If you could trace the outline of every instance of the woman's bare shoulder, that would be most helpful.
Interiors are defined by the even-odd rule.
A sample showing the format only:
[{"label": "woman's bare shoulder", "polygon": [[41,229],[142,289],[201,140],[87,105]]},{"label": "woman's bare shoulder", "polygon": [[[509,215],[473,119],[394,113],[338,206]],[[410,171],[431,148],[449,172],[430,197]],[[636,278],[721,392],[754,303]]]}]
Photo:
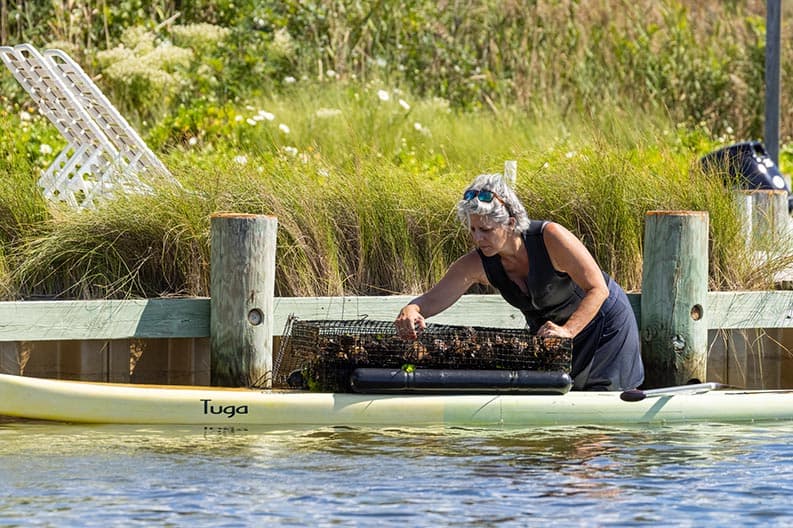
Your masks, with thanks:
[{"label": "woman's bare shoulder", "polygon": [[484,284],[488,284],[481,258],[475,248],[458,258],[452,265],[448,271],[457,274],[466,278],[466,282],[472,283],[476,282]]}]

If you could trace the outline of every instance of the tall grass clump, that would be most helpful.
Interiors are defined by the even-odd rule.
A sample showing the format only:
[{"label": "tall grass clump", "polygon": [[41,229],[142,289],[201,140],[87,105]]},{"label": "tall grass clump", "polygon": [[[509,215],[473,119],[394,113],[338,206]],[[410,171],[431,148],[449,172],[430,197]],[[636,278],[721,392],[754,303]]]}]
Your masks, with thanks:
[{"label": "tall grass clump", "polygon": [[167,295],[199,295],[207,293],[206,270],[208,266],[207,213],[197,218],[191,216],[202,203],[193,201],[185,194],[164,191],[155,196],[122,196],[93,211],[74,211],[58,208],[51,211],[51,218],[39,224],[34,232],[13,249],[7,260],[11,265],[10,280],[19,297],[76,298],[107,298],[152,297]]},{"label": "tall grass clump", "polygon": [[697,209],[711,212],[711,287],[746,283],[747,272],[733,263],[744,251],[731,195],[722,180],[702,174],[696,162],[706,138],[693,133],[681,134],[662,117],[562,120],[555,113],[538,120],[520,113],[460,115],[431,100],[421,100],[402,90],[362,85],[331,87],[323,85],[308,95],[301,91],[260,101],[210,117],[211,127],[198,116],[164,123],[156,133],[182,139],[167,144],[166,162],[184,188],[161,187],[154,194],[121,196],[94,210],[76,212],[50,207],[46,218],[13,247],[9,255],[11,282],[20,296],[113,297],[208,294],[209,216],[218,211],[275,215],[279,220],[276,290],[278,296],[300,296],[418,292],[436,282],[450,263],[472,247],[469,236],[456,219],[455,209],[460,193],[477,173],[502,171],[505,159],[518,160],[517,190],[531,217],[559,221],[580,236],[602,267],[629,289],[640,289],[644,214],[650,209]]}]

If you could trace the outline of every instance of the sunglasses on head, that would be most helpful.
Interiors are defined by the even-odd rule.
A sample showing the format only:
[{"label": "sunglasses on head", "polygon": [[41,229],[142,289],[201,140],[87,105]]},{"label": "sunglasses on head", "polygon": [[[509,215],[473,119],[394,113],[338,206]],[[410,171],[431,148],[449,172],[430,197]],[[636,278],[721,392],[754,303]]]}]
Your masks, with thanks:
[{"label": "sunglasses on head", "polygon": [[463,197],[464,200],[469,201],[475,198],[484,203],[488,203],[492,202],[494,198],[499,201],[503,205],[505,205],[504,201],[494,192],[490,190],[484,189],[478,190],[470,189],[465,191]]}]

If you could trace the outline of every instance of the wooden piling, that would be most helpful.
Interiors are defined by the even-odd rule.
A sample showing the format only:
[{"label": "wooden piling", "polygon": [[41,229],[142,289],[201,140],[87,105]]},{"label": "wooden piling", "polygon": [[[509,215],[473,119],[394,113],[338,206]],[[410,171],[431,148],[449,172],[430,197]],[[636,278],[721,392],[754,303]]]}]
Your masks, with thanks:
[{"label": "wooden piling", "polygon": [[766,189],[757,189],[753,190],[740,190],[734,191],[743,226],[743,231],[747,245],[778,247],[779,243],[789,243],[790,219],[788,209],[788,194],[786,190]]},{"label": "wooden piling", "polygon": [[211,384],[225,386],[248,386],[255,383],[269,386],[271,382],[274,289],[277,219],[271,216],[227,213],[219,213],[211,216],[210,324]]},{"label": "wooden piling", "polygon": [[708,326],[706,320],[708,315],[706,306],[708,279],[708,212],[688,211],[649,211],[646,216],[641,304],[641,320],[642,354],[645,365],[646,376],[644,387],[649,388],[685,384],[692,380],[706,381]]}]

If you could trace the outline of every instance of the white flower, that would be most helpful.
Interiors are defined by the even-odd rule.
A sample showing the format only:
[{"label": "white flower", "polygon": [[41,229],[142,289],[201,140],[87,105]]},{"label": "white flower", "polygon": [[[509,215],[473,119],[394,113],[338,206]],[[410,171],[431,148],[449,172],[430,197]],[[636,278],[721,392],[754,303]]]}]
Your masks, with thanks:
[{"label": "white flower", "polygon": [[387,61],[383,58],[382,57],[378,57],[375,62],[376,62],[377,66],[383,68],[387,65]]},{"label": "white flower", "polygon": [[389,100],[390,96],[388,92],[384,90],[378,90],[377,95],[380,100],[385,102]]},{"label": "white flower", "polygon": [[193,146],[197,144],[198,143],[198,139],[195,137],[190,137],[188,140],[188,145]]},{"label": "white flower", "polygon": [[22,121],[30,121],[32,118],[31,114],[30,114],[26,111],[21,111],[19,115],[19,116]]},{"label": "white flower", "polygon": [[240,122],[245,118],[241,115],[236,115],[235,118],[235,122]]},{"label": "white flower", "polygon": [[329,78],[333,78],[336,77],[337,73],[332,69],[328,69],[326,72],[326,74]]},{"label": "white flower", "polygon": [[275,117],[274,114],[271,113],[263,110],[259,110],[258,115],[265,119],[269,121],[273,121]]},{"label": "white flower", "polygon": [[290,146],[286,146],[284,147],[283,148],[284,152],[292,156],[296,156],[298,153],[298,149],[295,147]]},{"label": "white flower", "polygon": [[254,126],[257,124],[257,120],[256,120],[252,118],[248,118],[246,121],[249,125]]},{"label": "white flower", "polygon": [[337,116],[342,114],[342,110],[335,108],[318,108],[315,114],[317,118],[328,118]]},{"label": "white flower", "polygon": [[246,156],[244,155],[238,155],[233,158],[234,162],[235,162],[240,165],[244,165],[246,164],[248,160]]},{"label": "white flower", "polygon": [[401,107],[407,111],[411,108],[409,103],[408,103],[403,99],[399,99],[398,102]]},{"label": "white flower", "polygon": [[42,143],[39,148],[39,150],[40,154],[44,155],[48,155],[52,153],[53,151],[52,147],[48,144]]},{"label": "white flower", "polygon": [[290,129],[286,124],[282,123],[280,124],[279,125],[279,129],[282,133],[287,134],[291,133],[290,132]]},{"label": "white flower", "polygon": [[565,155],[565,157],[569,159],[574,157],[576,154],[576,152],[574,151],[568,151]]},{"label": "white flower", "polygon": [[550,167],[550,163],[549,162],[545,162],[541,167],[546,169]]},{"label": "white flower", "polygon": [[[176,25],[169,25],[169,31],[178,45],[183,47],[198,48],[211,45],[216,45],[223,41],[232,31],[226,28],[206,23],[196,23],[198,24]],[[174,45],[166,40],[161,45]]]},{"label": "white flower", "polygon": [[415,121],[414,125],[414,129],[423,135],[427,136],[431,136],[431,131],[420,123]]},{"label": "white flower", "polygon": [[283,81],[285,84],[292,84],[296,82],[296,81],[295,77],[291,76],[288,76],[284,78]]}]

